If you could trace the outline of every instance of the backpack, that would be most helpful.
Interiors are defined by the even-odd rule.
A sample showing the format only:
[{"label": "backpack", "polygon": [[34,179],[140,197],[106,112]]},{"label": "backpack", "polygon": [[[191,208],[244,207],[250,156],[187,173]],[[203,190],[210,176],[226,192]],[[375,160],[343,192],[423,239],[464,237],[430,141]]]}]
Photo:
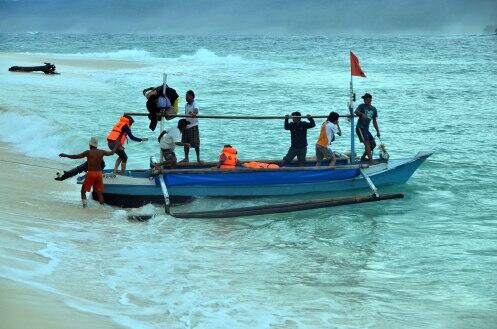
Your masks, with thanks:
[{"label": "backpack", "polygon": [[[170,100],[171,104],[175,104],[174,103],[179,97],[179,96],[175,89],[170,87],[166,84],[166,94],[165,96]],[[160,95],[164,96],[163,91],[163,85],[161,85],[157,87],[150,87],[143,90],[143,95],[145,95],[148,91],[155,90],[159,93],[157,94]]]},{"label": "backpack", "polygon": [[[162,110],[158,107],[157,100],[160,96],[164,96],[168,98],[170,102],[172,107],[174,107],[177,114],[178,108],[178,102],[179,96],[174,88],[170,88],[166,83],[166,95],[163,94],[163,85],[156,87],[150,87],[143,90],[143,94],[145,97],[147,92],[155,90],[157,91],[157,95],[151,96],[147,99],[146,106],[149,113],[148,118],[150,119],[150,123],[149,128],[153,131],[155,130],[158,120],[161,120],[157,118],[157,114]],[[173,117],[166,117],[166,120],[169,120]]]}]

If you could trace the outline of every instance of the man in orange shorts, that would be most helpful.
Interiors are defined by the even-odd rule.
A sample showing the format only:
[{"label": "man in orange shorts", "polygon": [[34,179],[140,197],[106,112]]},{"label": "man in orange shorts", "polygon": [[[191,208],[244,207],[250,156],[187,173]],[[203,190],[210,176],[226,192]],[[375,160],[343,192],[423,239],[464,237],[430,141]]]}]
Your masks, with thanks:
[{"label": "man in orange shorts", "polygon": [[59,154],[59,157],[66,157],[72,159],[78,159],[86,157],[88,164],[88,171],[81,189],[81,197],[84,209],[87,205],[86,192],[89,192],[93,186],[93,191],[97,193],[98,200],[101,205],[104,202],[103,195],[104,188],[102,170],[101,164],[104,156],[108,156],[113,155],[120,144],[118,142],[111,151],[106,151],[98,149],[98,137],[91,137],[89,144],[90,149],[79,154],[73,155],[68,155],[63,153]]}]

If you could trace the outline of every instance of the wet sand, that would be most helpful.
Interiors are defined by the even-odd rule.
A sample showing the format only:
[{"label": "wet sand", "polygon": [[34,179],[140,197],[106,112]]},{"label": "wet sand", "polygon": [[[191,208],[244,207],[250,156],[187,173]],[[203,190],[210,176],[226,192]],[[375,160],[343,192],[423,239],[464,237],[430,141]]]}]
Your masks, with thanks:
[{"label": "wet sand", "polygon": [[[50,62],[58,67],[63,66],[77,67],[91,69],[108,70],[131,69],[143,68],[149,66],[146,64],[138,61],[122,60],[100,59],[77,58],[57,57],[52,54],[48,55],[21,53],[0,53],[0,61],[11,63],[11,66],[36,66],[43,65],[44,62]],[[57,71],[61,71],[59,68]]]},{"label": "wet sand", "polygon": [[[34,271],[39,263],[42,267],[49,261],[38,252],[44,246],[40,243],[24,240],[21,236],[42,227],[46,228],[55,227],[63,221],[69,219],[79,221],[110,218],[111,208],[91,204],[89,209],[83,209],[80,204],[79,187],[74,186],[74,181],[58,182],[53,179],[56,170],[43,167],[66,167],[55,161],[36,159],[12,152],[10,144],[0,143],[0,220],[3,224],[0,228],[0,239],[3,243],[0,247],[0,315],[2,329],[25,328],[121,328],[107,317],[81,312],[71,308],[64,303],[64,296],[42,289],[38,289],[21,278],[16,276],[17,271]],[[23,165],[17,163],[29,163],[39,167]]]},{"label": "wet sand", "polygon": [[72,309],[64,304],[62,300],[53,295],[29,287],[9,280],[0,279],[0,317],[2,322],[1,329],[18,329],[35,328],[54,329],[58,328],[63,329],[76,329],[99,328],[111,329],[122,328],[105,317],[79,312]]}]

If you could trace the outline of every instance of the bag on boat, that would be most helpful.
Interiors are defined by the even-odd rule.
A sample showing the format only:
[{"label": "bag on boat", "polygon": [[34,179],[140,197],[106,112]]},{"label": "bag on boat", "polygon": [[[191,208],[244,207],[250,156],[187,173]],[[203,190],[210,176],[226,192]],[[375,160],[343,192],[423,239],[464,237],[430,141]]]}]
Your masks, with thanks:
[{"label": "bag on boat", "polygon": [[274,164],[267,163],[255,161],[251,161],[249,162],[243,163],[243,167],[247,168],[256,169],[275,169],[280,168],[278,165]]},{"label": "bag on boat", "polygon": [[387,152],[386,147],[384,143],[382,143],[379,145],[379,149],[380,153],[379,152],[380,159],[387,161],[388,161],[389,157],[389,153]]},{"label": "bag on boat", "polygon": [[[163,85],[156,87],[150,87],[143,90],[143,94],[147,99],[146,106],[149,113],[148,118],[150,119],[150,123],[149,128],[153,131],[155,130],[157,123],[162,118],[157,118],[157,116],[162,110],[167,109],[163,106],[168,102],[164,102],[164,97],[168,98],[170,105],[170,107],[174,109],[171,114],[176,115],[179,111],[179,96],[174,88],[169,87],[166,83],[166,92],[164,96],[163,89]],[[165,118],[168,120],[173,119],[173,115]]]}]

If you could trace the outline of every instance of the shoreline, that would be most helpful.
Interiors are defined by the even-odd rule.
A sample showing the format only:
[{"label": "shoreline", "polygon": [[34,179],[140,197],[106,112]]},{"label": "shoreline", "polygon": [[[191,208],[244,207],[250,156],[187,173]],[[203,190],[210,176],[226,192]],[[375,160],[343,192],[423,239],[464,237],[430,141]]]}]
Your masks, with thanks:
[{"label": "shoreline", "polygon": [[[58,266],[52,259],[44,257],[40,251],[47,246],[43,243],[28,240],[22,237],[33,233],[38,228],[56,227],[65,220],[82,221],[110,217],[110,209],[92,204],[86,209],[82,209],[78,189],[71,185],[71,179],[67,182],[58,182],[54,180],[55,170],[46,167],[64,167],[59,163],[52,160],[33,158],[15,152],[10,144],[0,142],[0,179],[2,183],[0,187],[0,218],[3,222],[0,232],[0,239],[4,242],[0,249],[0,317],[2,321],[2,328],[9,329],[34,328],[72,328],[76,329],[91,328],[123,328],[109,317],[80,311],[67,305],[64,297],[46,290],[36,288],[36,281],[31,285],[22,282],[32,278],[42,280],[44,275],[50,275],[50,271],[39,276],[38,272]],[[32,164],[30,166],[18,163]]]},{"label": "shoreline", "polygon": [[[0,52],[0,60],[4,61],[6,60],[10,61],[12,65],[23,66],[27,64],[30,66],[41,65],[45,62],[50,62],[58,67],[76,67],[88,69],[110,70],[129,69],[138,69],[148,67],[149,65],[143,62],[124,59],[89,58],[79,57],[73,57],[75,58],[59,56],[55,54],[46,55],[37,53],[24,53]],[[10,72],[14,74],[19,72]]]}]

